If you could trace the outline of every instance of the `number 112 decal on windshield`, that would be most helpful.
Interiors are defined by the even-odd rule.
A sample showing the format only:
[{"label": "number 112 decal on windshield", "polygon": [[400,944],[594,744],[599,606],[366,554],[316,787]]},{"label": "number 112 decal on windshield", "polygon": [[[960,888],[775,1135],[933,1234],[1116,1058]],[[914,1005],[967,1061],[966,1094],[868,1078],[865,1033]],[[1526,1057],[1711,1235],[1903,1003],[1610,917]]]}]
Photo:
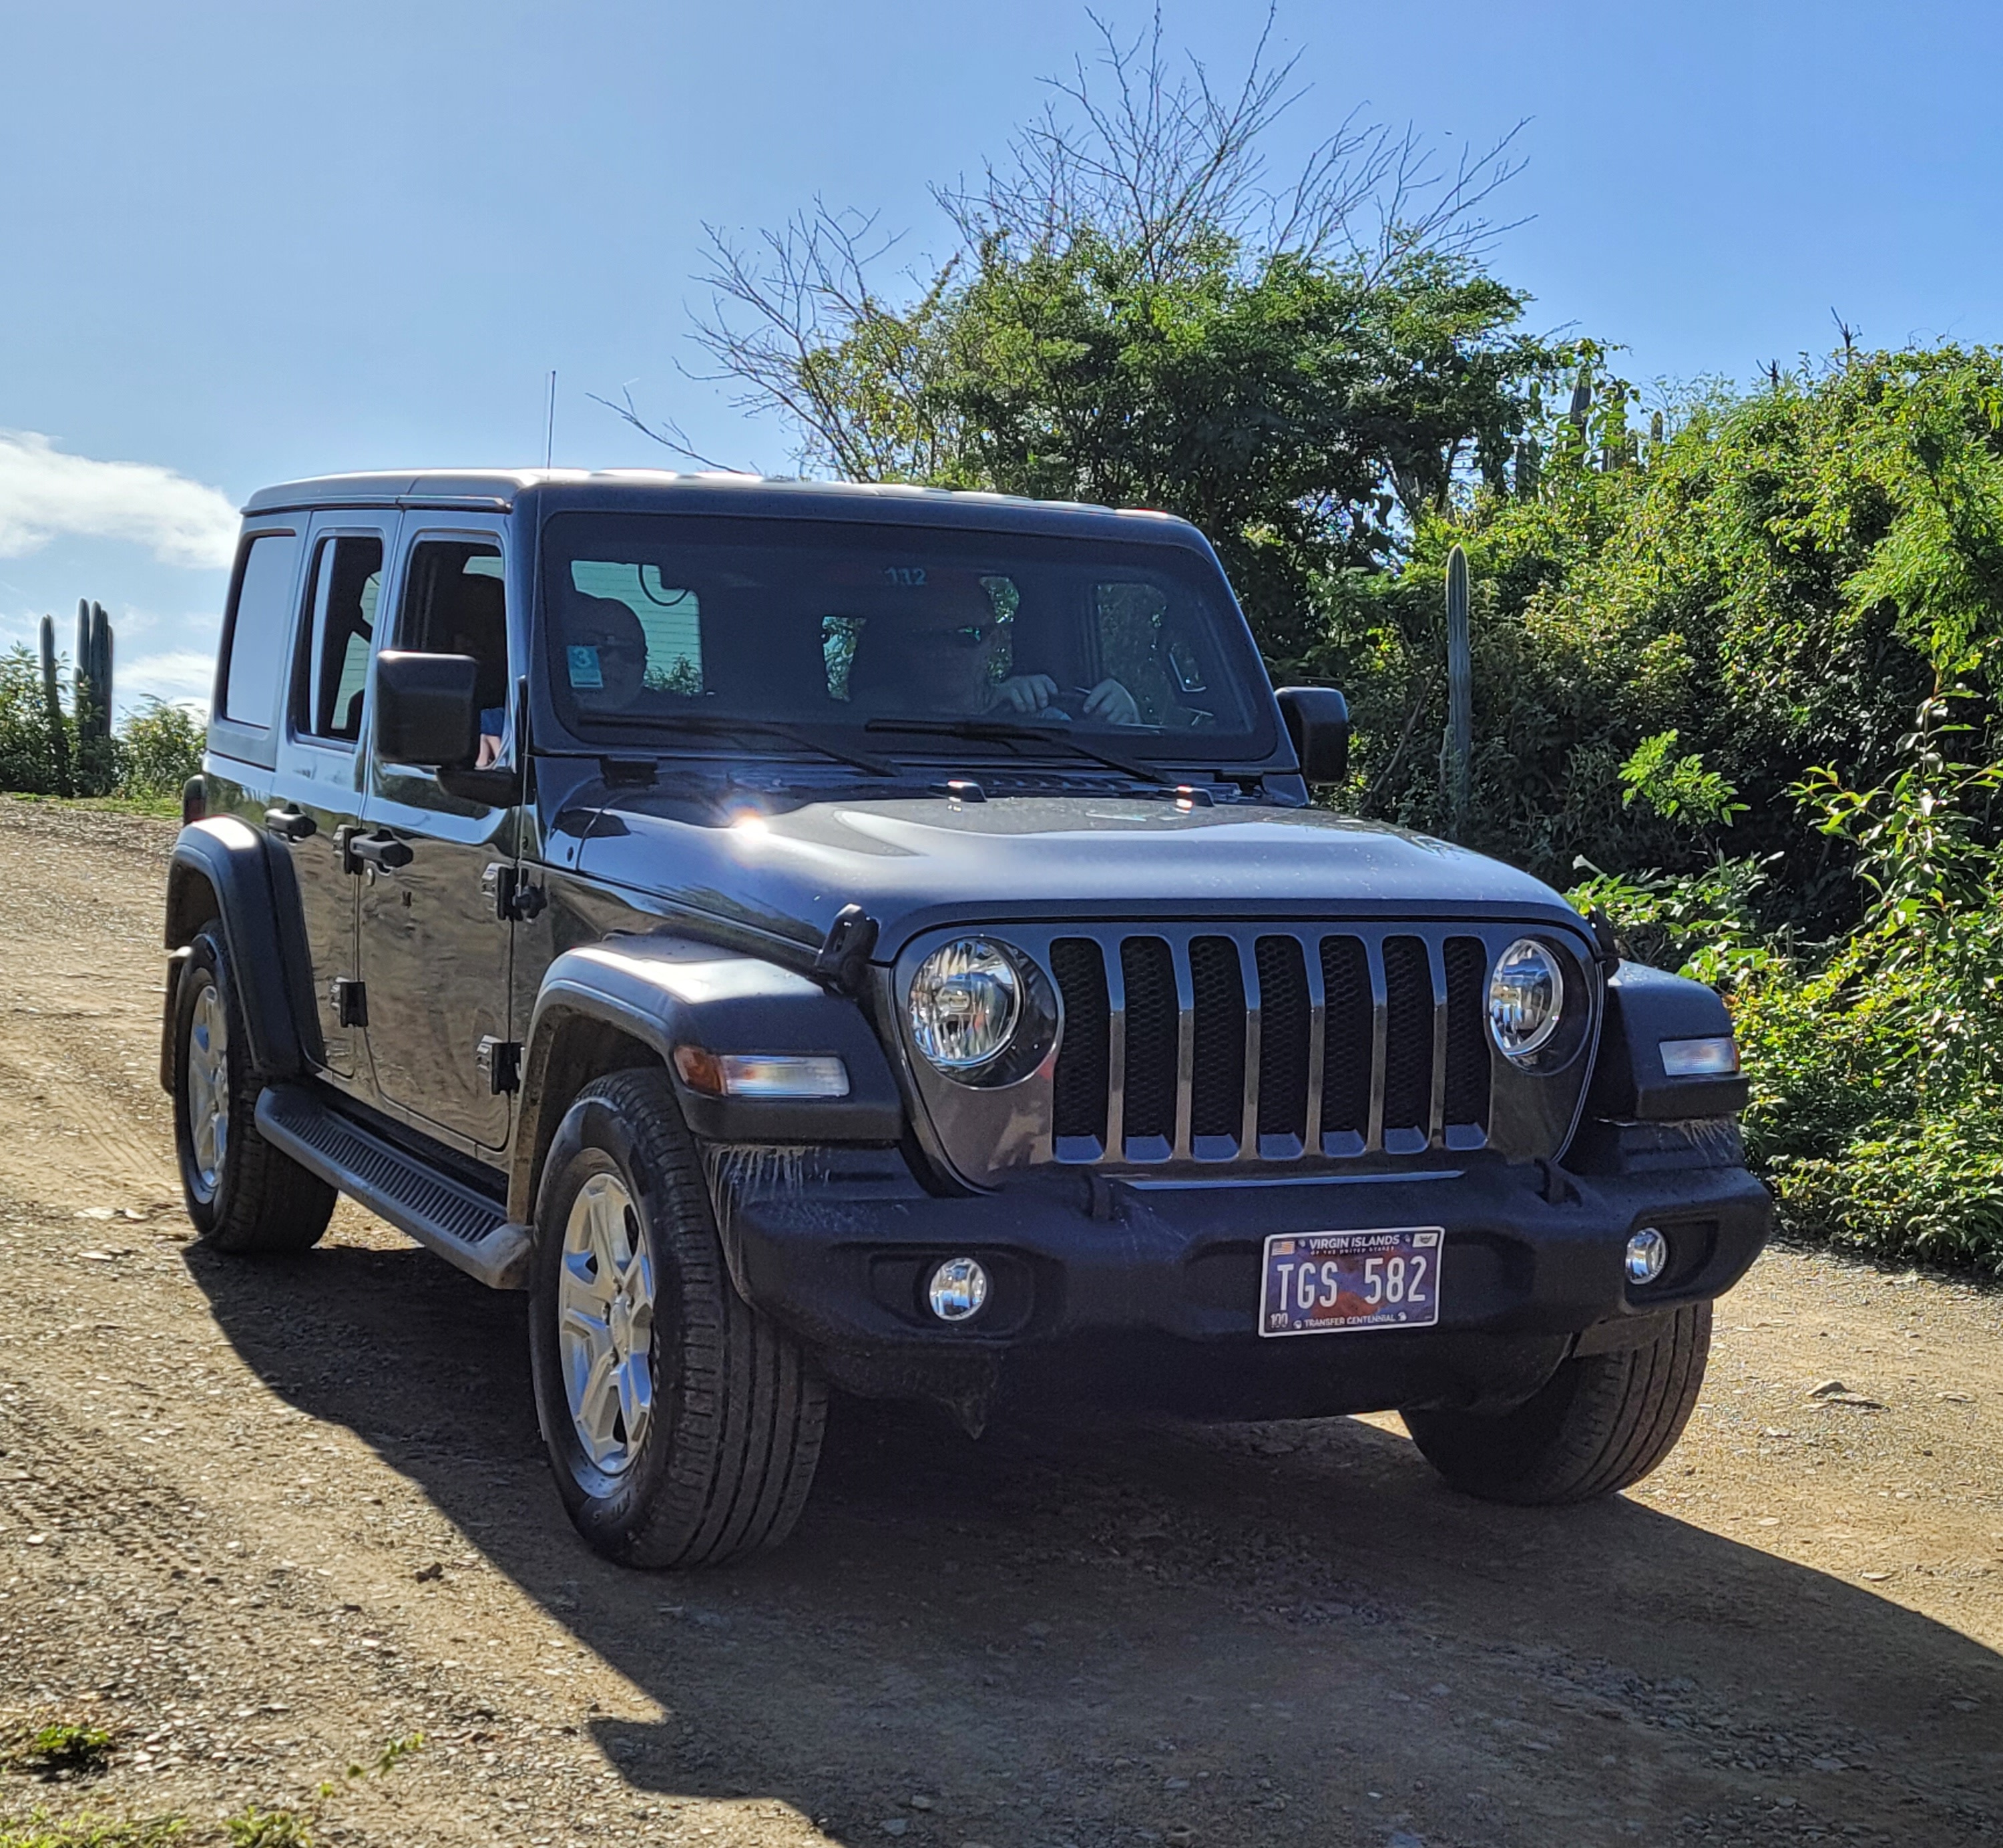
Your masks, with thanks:
[{"label": "number 112 decal on windshield", "polygon": [[1265,1247],[1260,1331],[1264,1336],[1434,1326],[1438,1321],[1443,1228],[1433,1227],[1292,1235],[1268,1238]]}]

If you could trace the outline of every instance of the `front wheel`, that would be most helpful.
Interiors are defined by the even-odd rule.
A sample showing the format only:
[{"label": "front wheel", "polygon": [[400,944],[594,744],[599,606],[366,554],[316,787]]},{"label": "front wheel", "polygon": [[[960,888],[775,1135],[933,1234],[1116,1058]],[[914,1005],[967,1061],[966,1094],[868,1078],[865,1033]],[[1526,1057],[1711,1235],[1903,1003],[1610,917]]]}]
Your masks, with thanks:
[{"label": "front wheel", "polygon": [[1707,1301],[1676,1309],[1664,1333],[1639,1347],[1568,1359],[1541,1390],[1524,1403],[1499,1415],[1438,1410],[1406,1412],[1403,1419],[1417,1447],[1453,1488],[1484,1499],[1533,1506],[1573,1503],[1617,1491],[1647,1476],[1665,1459],[1680,1438],[1703,1384],[1711,1333],[1712,1308]]},{"label": "front wheel", "polygon": [[230,1252],[297,1252],[316,1243],[329,1223],[337,1200],[334,1189],[265,1141],[256,1127],[255,1110],[259,1088],[220,931],[212,925],[194,938],[176,990],[173,1100],[177,1152],[187,1213],[204,1242]]},{"label": "front wheel", "polygon": [[655,1569],[722,1564],[784,1540],[802,1510],[817,1462],[825,1418],[826,1388],[793,1339],[744,1302],[728,1275],[696,1151],[665,1071],[636,1068],[600,1079],[582,1092],[556,1131],[539,1192],[530,1312],[531,1360],[538,1415],[560,1493],[573,1522],[595,1549],[624,1563]]}]

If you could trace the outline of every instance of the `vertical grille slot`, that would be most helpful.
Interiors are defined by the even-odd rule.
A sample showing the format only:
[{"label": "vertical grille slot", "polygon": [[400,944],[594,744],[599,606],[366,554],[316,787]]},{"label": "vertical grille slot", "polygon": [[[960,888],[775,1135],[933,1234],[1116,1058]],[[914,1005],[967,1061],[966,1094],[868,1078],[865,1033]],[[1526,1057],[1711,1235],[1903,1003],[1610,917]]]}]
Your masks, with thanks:
[{"label": "vertical grille slot", "polygon": [[1447,1127],[1471,1126],[1485,1134],[1488,1121],[1491,1085],[1491,1066],[1484,1015],[1488,956],[1482,941],[1466,936],[1448,938],[1443,948],[1447,992],[1446,1067],[1444,1117]]},{"label": "vertical grille slot", "polygon": [[1435,1000],[1428,948],[1424,941],[1414,936],[1386,938],[1383,947],[1387,1010],[1383,1120],[1385,1149],[1392,1153],[1414,1153],[1428,1145],[1431,1132]]},{"label": "vertical grille slot", "polygon": [[1103,955],[1098,944],[1089,939],[1067,938],[1052,942],[1050,952],[1053,973],[1062,1000],[1064,1022],[1063,1040],[1054,1074],[1054,1134],[1058,1143],[1081,1139],[1095,1145],[1079,1153],[1086,1159],[1095,1159],[1104,1150],[1110,1074],[1110,1009]]},{"label": "vertical grille slot", "polygon": [[1173,956],[1169,943],[1156,937],[1129,937],[1121,942],[1120,960],[1125,996],[1124,1134],[1128,1153],[1138,1158],[1166,1159],[1172,1150],[1176,1127],[1179,1010]]},{"label": "vertical grille slot", "polygon": [[[1254,953],[1260,1002],[1260,1085],[1257,1125],[1260,1153],[1284,1158],[1298,1152],[1306,1141],[1311,1025],[1311,1009],[1302,945],[1294,937],[1267,936],[1258,938]],[[1268,1148],[1268,1138],[1275,1138],[1281,1145]]]},{"label": "vertical grille slot", "polygon": [[1201,1158],[1228,1158],[1236,1153],[1245,1112],[1246,995],[1238,945],[1230,938],[1207,937],[1194,939],[1188,946],[1194,1008],[1190,1130],[1192,1151]]},{"label": "vertical grille slot", "polygon": [[1325,1028],[1321,1134],[1330,1154],[1362,1153],[1369,1125],[1372,1066],[1373,1001],[1365,943],[1354,937],[1327,937],[1320,941],[1320,958],[1325,995]]}]

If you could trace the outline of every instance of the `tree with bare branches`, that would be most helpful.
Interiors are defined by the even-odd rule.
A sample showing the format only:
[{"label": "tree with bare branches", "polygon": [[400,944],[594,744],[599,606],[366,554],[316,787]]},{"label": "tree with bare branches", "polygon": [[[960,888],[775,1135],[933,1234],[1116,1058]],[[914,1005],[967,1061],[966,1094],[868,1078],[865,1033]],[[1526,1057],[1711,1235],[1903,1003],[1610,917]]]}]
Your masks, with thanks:
[{"label": "tree with bare branches", "polygon": [[[1499,483],[1531,382],[1554,376],[1563,352],[1515,330],[1527,299],[1485,274],[1480,257],[1498,229],[1486,211],[1515,169],[1510,137],[1443,171],[1416,137],[1345,117],[1291,173],[1276,175],[1267,152],[1274,125],[1305,100],[1295,58],[1274,56],[1270,15],[1235,83],[1170,55],[1160,18],[1131,42],[1096,17],[1099,54],[1050,83],[1047,105],[977,180],[935,189],[957,246],[930,271],[886,279],[896,246],[874,216],[821,202],[746,243],[710,227],[711,306],[695,334],[736,409],[782,415],[807,472],[1162,508],[1197,520],[1217,543],[1271,656],[1296,660],[1309,645],[1317,575],[1387,563],[1413,520],[1438,508],[1470,470]],[[693,454],[677,427],[648,421],[630,400],[611,407],[680,453]]]}]

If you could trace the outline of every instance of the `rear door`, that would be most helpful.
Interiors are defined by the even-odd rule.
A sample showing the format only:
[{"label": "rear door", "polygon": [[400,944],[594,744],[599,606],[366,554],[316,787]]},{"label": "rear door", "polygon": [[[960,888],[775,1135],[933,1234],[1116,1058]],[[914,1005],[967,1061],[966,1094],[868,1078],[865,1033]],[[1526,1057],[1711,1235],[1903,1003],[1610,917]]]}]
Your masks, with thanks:
[{"label": "rear door", "polygon": [[266,826],[288,855],[297,891],[327,1071],[344,1080],[356,1077],[360,1011],[356,927],[357,882],[344,853],[346,837],[358,826],[363,803],[361,740],[376,618],[399,515],[337,512],[315,516],[308,534],[308,564],[291,668],[289,694]]},{"label": "rear door", "polygon": [[[372,845],[360,874],[358,959],[365,989],[369,1052],[379,1099],[417,1121],[490,1151],[505,1146],[509,1127],[511,924],[500,914],[500,868],[512,868],[517,855],[519,811],[448,793],[432,772],[371,756],[362,839]],[[507,528],[500,518],[406,515],[393,631],[381,644],[421,652],[469,654],[479,662],[483,731],[498,742],[498,763],[511,766],[517,746],[510,714],[518,664],[511,664],[506,604]]]}]

